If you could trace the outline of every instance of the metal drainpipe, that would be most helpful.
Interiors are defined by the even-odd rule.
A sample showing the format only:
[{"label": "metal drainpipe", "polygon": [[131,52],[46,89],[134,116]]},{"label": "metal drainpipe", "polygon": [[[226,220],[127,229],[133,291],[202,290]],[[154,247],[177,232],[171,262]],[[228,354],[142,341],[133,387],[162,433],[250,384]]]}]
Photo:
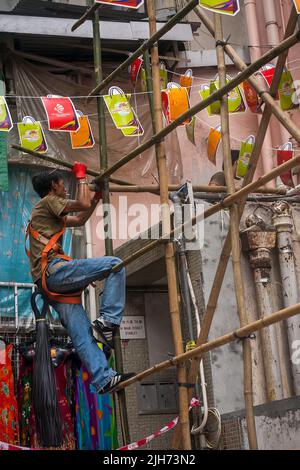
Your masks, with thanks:
[{"label": "metal drainpipe", "polygon": [[[283,288],[283,294],[284,306],[288,307],[297,303],[299,299],[297,288],[297,282],[292,240],[293,221],[291,209],[288,203],[284,202],[276,202],[273,207],[274,212],[273,223],[277,231],[277,244],[279,255],[280,270]],[[293,343],[300,340],[300,315],[298,315],[286,320],[288,340],[290,352],[290,361],[293,351]],[[294,392],[296,395],[300,395],[300,364],[295,364],[291,362],[291,366],[293,379]]]},{"label": "metal drainpipe", "polygon": [[[250,265],[254,272],[255,286],[260,318],[269,315],[274,312],[272,301],[272,288],[270,280],[271,266],[271,262],[270,251],[275,247],[276,239],[276,231],[272,232],[260,231],[257,226],[255,230],[244,231],[241,235],[243,249],[249,253],[250,259]],[[266,383],[266,393],[268,401],[278,400],[283,398],[277,338],[275,324],[270,327],[266,328],[261,331],[261,343]]]}]

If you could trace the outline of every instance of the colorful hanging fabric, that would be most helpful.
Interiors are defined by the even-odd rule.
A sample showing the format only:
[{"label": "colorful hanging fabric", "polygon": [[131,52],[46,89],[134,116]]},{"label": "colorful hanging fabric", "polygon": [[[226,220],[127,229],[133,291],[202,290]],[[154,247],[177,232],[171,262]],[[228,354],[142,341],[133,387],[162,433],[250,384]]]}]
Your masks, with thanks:
[{"label": "colorful hanging fabric", "polygon": [[246,140],[241,143],[240,152],[239,157],[237,163],[237,177],[239,177],[243,178],[246,174],[248,170],[250,160],[255,142],[255,137],[251,134]]},{"label": "colorful hanging fabric", "polygon": [[18,411],[18,406],[14,391],[14,381],[12,365],[12,357],[13,345],[11,344],[5,346],[5,358],[0,363],[0,440],[9,444],[19,444],[19,434]]},{"label": "colorful hanging fabric", "polygon": [[125,136],[132,136],[143,135],[143,129],[134,111],[129,102],[128,96],[125,94],[121,88],[114,86],[110,87],[108,95],[104,96],[104,101],[111,116],[116,127],[121,130]]},{"label": "colorful hanging fabric", "polygon": [[193,73],[192,69],[188,69],[185,73],[185,74],[180,76],[180,81],[179,79],[180,86],[187,88],[187,89],[189,96],[190,96],[192,84],[193,84]]},{"label": "colorful hanging fabric", "polygon": [[70,133],[70,136],[72,149],[76,149],[91,148],[95,145],[95,142],[90,124],[88,116],[83,115],[82,111],[76,110],[80,127],[76,132]]},{"label": "colorful hanging fabric", "polygon": [[[291,142],[288,142],[280,147],[277,151],[277,164],[278,166],[292,159],[294,155],[294,151]],[[292,177],[292,172],[290,169],[289,171],[281,175],[280,176],[281,179],[283,183],[287,186],[294,187],[294,183]]]},{"label": "colorful hanging fabric", "polygon": [[7,132],[8,132],[12,129],[13,125],[13,124],[8,106],[6,100],[4,96],[0,96],[0,131]]},{"label": "colorful hanging fabric", "polygon": [[296,90],[292,76],[289,70],[285,69],[282,73],[280,82],[278,90],[279,97],[281,109],[285,111],[291,110],[295,108],[299,105],[296,95]]},{"label": "colorful hanging fabric", "polygon": [[134,61],[129,67],[129,72],[132,84],[135,86],[143,61],[142,57],[138,57],[138,58],[134,60]]},{"label": "colorful hanging fabric", "polygon": [[20,141],[21,146],[27,149],[40,153],[45,153],[47,150],[47,145],[43,130],[40,123],[30,116],[25,116],[22,121],[22,123],[18,123],[17,125]]},{"label": "colorful hanging fabric", "polygon": [[196,145],[195,140],[195,132],[196,116],[193,116],[190,123],[185,125],[186,133],[188,139],[194,146]]},{"label": "colorful hanging fabric", "polygon": [[[187,89],[174,82],[170,82],[167,86],[167,90],[162,90],[162,103],[164,115],[166,120],[167,124],[171,123],[188,110],[190,106],[189,103],[189,99]],[[191,118],[189,118],[180,125],[190,124]]]},{"label": "colorful hanging fabric", "polygon": [[216,156],[217,152],[221,139],[221,125],[216,126],[218,127],[212,128],[210,130],[207,142],[207,154],[209,161],[215,165],[216,165]]},{"label": "colorful hanging fabric", "polygon": [[300,14],[300,0],[293,0],[294,2],[295,7],[298,14]]},{"label": "colorful hanging fabric", "polygon": [[243,84],[244,93],[247,104],[251,112],[258,114],[262,114],[259,97],[258,96],[255,90],[252,86],[248,81],[244,81]]},{"label": "colorful hanging fabric", "polygon": [[200,6],[206,9],[215,13],[218,13],[226,15],[234,16],[240,11],[239,0],[229,0],[225,1],[217,0],[199,0],[199,2]]},{"label": "colorful hanging fabric", "polygon": [[120,7],[137,9],[141,7],[143,5],[144,1],[145,0],[95,0],[95,3],[106,4],[104,5],[115,6]]},{"label": "colorful hanging fabric", "polygon": [[21,446],[27,447],[31,447],[34,439],[35,433],[35,427],[33,418],[32,397],[32,364],[27,362],[25,358],[20,354],[19,380],[18,381],[18,396],[19,414],[20,436],[20,442]]},{"label": "colorful hanging fabric", "polygon": [[0,133],[0,191],[3,191],[8,192],[9,188],[8,169],[8,160],[7,139],[7,134],[3,133]]},{"label": "colorful hanging fabric", "polygon": [[76,373],[76,423],[77,445],[79,450],[112,450],[118,447],[116,427],[116,420],[113,399],[110,394],[100,395],[96,393],[92,393],[90,389],[90,376],[83,365]]},{"label": "colorful hanging fabric", "polygon": [[79,123],[74,105],[69,97],[53,96],[55,95],[49,95],[46,97],[41,97],[42,103],[46,112],[48,121],[48,126],[50,131],[71,132],[76,132],[79,128]]}]

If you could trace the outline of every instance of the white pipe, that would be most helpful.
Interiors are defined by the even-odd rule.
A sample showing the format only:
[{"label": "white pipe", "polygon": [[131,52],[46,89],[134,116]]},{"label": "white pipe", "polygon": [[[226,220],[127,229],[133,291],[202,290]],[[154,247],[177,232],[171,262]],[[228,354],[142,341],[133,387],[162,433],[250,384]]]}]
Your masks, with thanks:
[{"label": "white pipe", "polygon": [[[89,290],[89,296],[90,316],[90,320],[93,322],[97,317],[96,297],[96,293],[95,288],[91,285],[90,284],[88,288]],[[85,224],[86,246],[86,252],[87,258],[92,258],[93,256],[92,248],[92,244],[91,225],[90,220],[88,220]]]},{"label": "white pipe", "polygon": [[[291,212],[289,206],[285,203],[274,205],[275,213],[273,218],[273,222],[277,230],[277,243],[279,258],[281,277],[283,288],[283,294],[284,306],[288,307],[297,303],[299,298],[297,290],[297,281],[296,272],[292,242],[293,221]],[[293,353],[293,345],[298,344],[294,342],[300,340],[300,314],[286,321],[289,347],[291,357]],[[300,364],[296,364],[291,361],[291,365],[293,377],[294,391],[295,395],[300,395]]]}]

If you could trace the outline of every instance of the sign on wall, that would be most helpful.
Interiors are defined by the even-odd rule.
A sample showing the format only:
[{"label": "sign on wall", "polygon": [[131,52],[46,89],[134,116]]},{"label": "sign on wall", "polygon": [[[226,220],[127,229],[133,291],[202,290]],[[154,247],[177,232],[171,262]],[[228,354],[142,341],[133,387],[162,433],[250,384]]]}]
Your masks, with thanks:
[{"label": "sign on wall", "polygon": [[122,320],[122,322],[120,326],[120,337],[122,340],[125,339],[145,339],[146,336],[145,331],[145,321],[144,316],[124,316]]},{"label": "sign on wall", "polygon": [[140,7],[144,2],[144,0],[95,0],[95,3],[105,4],[107,5],[123,7],[128,8],[132,8],[136,9]]}]

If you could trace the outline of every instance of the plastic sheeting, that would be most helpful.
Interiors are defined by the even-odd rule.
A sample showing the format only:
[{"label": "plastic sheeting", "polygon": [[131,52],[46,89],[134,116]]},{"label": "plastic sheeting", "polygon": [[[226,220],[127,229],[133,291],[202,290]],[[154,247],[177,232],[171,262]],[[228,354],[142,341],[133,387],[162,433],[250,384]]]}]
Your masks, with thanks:
[{"label": "plastic sheeting", "polygon": [[[99,171],[100,167],[99,158],[99,141],[98,118],[95,98],[87,103],[85,98],[79,98],[88,94],[93,86],[93,82],[87,86],[79,85],[57,74],[50,73],[39,67],[12,56],[13,69],[17,99],[18,118],[20,122],[24,116],[30,115],[42,123],[49,149],[47,153],[60,160],[71,162],[79,160],[87,164],[88,168]],[[70,96],[76,108],[89,116],[96,143],[93,149],[71,150],[70,136],[66,133],[48,131],[47,119],[41,100],[36,97],[45,96],[49,94]],[[131,97],[131,103],[134,108],[145,131],[143,137],[124,137],[120,131],[116,129],[107,110],[105,112],[107,139],[108,165],[110,166],[139,145],[150,138],[152,134],[152,126],[147,94],[139,94]],[[112,176],[134,183],[143,184],[156,183],[157,172],[154,146],[115,172]],[[179,183],[182,177],[182,162],[176,129],[166,137],[166,152],[170,183]],[[129,79],[111,83],[120,87],[127,93],[133,92]],[[22,157],[19,152],[11,151],[10,159],[21,161]],[[15,128],[11,133],[11,141],[18,142],[18,138]]]},{"label": "plastic sheeting", "polygon": [[[38,201],[39,197],[34,191],[32,187],[31,180],[32,175],[37,172],[33,169],[29,170],[18,166],[14,166],[9,168],[9,192],[0,192],[0,282],[32,283],[30,271],[29,261],[25,252],[25,236],[27,224],[30,218],[31,211],[33,207]],[[0,286],[0,322],[2,317],[14,317],[15,313],[14,294],[14,287],[4,287]],[[31,291],[27,288],[22,289],[18,289],[18,299],[19,317],[31,315],[30,299]],[[71,230],[67,229],[66,233],[63,240],[63,247],[66,253],[70,255],[71,245]],[[66,175],[66,184],[68,184],[68,179]]]}]

